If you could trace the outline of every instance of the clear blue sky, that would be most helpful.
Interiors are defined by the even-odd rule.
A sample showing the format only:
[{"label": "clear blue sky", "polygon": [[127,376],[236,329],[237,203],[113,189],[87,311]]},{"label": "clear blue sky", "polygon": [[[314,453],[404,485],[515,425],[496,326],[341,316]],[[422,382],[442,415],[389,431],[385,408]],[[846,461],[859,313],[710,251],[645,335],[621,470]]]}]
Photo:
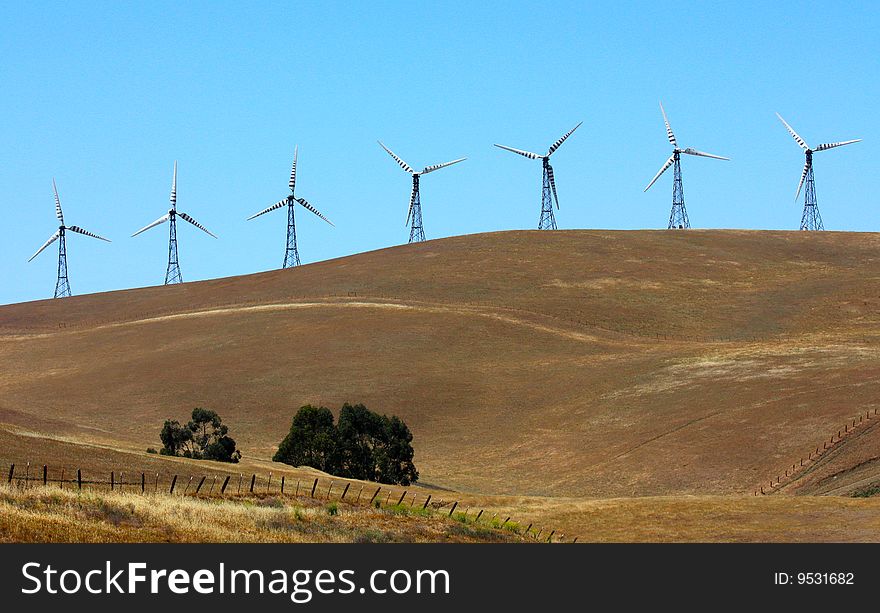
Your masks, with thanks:
[{"label": "clear blue sky", "polygon": [[422,179],[424,224],[428,238],[537,226],[541,164],[492,147],[495,142],[540,152],[579,121],[585,123],[554,156],[561,209],[556,215],[560,228],[665,228],[671,200],[671,171],[645,194],[641,191],[670,153],[658,106],[662,99],[680,144],[731,157],[731,162],[689,157],[683,161],[685,195],[693,227],[796,229],[802,204],[793,200],[804,154],[773,115],[778,110],[810,144],[860,137],[864,142],[816,155],[815,172],[820,207],[827,229],[876,231],[880,222],[874,194],[880,138],[880,9],[872,2],[527,3],[295,2],[4,3],[0,9],[0,116],[3,122],[0,191],[5,236],[0,257],[0,304],[52,297],[57,256],[54,244],[29,265],[26,260],[56,228],[50,180],[56,177],[67,221],[112,239],[111,245],[78,235],[68,235],[69,278],[75,294],[162,283],[166,264],[167,225],[131,239],[130,234],[167,211],[173,161],[179,160],[178,206],[220,236],[218,241],[181,222],[179,229],[181,267],[187,281],[279,268],[282,262],[286,219],[282,210],[245,223],[246,217],[285,196],[294,144],[301,150],[297,190],[337,224],[334,229],[298,208],[299,252],[306,263],[404,243],[410,179],[375,143],[379,138],[415,168],[467,155],[468,161]]}]

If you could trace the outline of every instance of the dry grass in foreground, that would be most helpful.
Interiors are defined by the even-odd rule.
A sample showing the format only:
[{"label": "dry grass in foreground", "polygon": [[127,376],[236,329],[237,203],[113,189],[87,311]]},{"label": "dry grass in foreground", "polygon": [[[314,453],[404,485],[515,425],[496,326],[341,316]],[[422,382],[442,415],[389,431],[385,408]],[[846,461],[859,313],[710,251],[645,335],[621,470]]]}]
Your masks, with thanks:
[{"label": "dry grass in foreground", "polygon": [[379,508],[268,496],[228,500],[98,492],[73,492],[47,488],[22,489],[0,486],[0,542],[517,542],[527,540],[515,533],[515,524],[501,531],[488,523],[477,524],[457,513],[451,519],[440,513],[396,506]]}]

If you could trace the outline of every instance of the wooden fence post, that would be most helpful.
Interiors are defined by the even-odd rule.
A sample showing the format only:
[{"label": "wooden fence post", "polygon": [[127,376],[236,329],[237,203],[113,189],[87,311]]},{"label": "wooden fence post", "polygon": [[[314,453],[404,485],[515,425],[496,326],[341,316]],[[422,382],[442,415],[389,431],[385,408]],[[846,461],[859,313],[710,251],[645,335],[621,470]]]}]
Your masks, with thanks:
[{"label": "wooden fence post", "polygon": [[385,505],[388,506],[392,492],[392,491],[390,488],[387,497],[386,495],[386,500]]},{"label": "wooden fence post", "polygon": [[26,472],[24,484],[25,487],[28,487],[29,483],[29,466],[30,462],[28,461],[26,464]]},{"label": "wooden fence post", "polygon": [[533,524],[531,522],[523,533],[527,535],[531,529],[531,528]]},{"label": "wooden fence post", "polygon": [[111,490],[112,492],[115,488],[115,476],[113,471],[111,471],[110,480]]},{"label": "wooden fence post", "polygon": [[146,493],[145,492],[145,473],[142,472],[141,485],[142,494]]},{"label": "wooden fence post", "polygon": [[213,489],[216,484],[217,477],[216,476],[213,476],[212,482],[209,490],[209,494],[211,494],[213,493]]},{"label": "wooden fence post", "polygon": [[252,473],[252,477],[249,490],[252,494],[254,491],[256,475]]},{"label": "wooden fence post", "polygon": [[572,540],[572,544],[577,543],[578,537],[574,537],[573,542]]},{"label": "wooden fence post", "polygon": [[241,492],[242,477],[243,477],[242,473],[240,473],[238,483],[238,494],[242,493]]},{"label": "wooden fence post", "polygon": [[12,463],[9,470],[8,481],[9,485],[10,483],[11,485],[14,474],[15,463]]},{"label": "wooden fence post", "polygon": [[454,502],[449,512],[448,516],[451,517],[458,504],[457,500],[456,502]]},{"label": "wooden fence post", "polygon": [[340,501],[344,500],[345,497],[348,491],[350,486],[350,482],[348,483],[347,483],[341,496]]},{"label": "wooden fence post", "polygon": [[64,469],[62,466],[61,472],[60,485],[60,489],[63,489],[64,479]]},{"label": "wooden fence post", "polygon": [[158,491],[159,476],[159,472],[157,472],[156,475],[155,479],[155,483],[154,492],[157,493]]},{"label": "wooden fence post", "polygon": [[424,511],[430,502],[432,496],[429,494],[422,507],[422,508]]},{"label": "wooden fence post", "polygon": [[334,483],[331,479],[330,485],[327,492],[326,499],[329,500],[333,485],[334,485]]},{"label": "wooden fence post", "polygon": [[267,486],[267,493],[269,493],[272,475],[271,470],[268,475]]},{"label": "wooden fence post", "polygon": [[381,485],[375,492],[371,498],[369,503],[371,506],[373,502],[376,497],[377,497],[381,490]]},{"label": "wooden fence post", "polygon": [[403,505],[402,504],[404,499],[407,493],[407,492],[405,489],[399,500],[397,504],[397,506]]},{"label": "wooden fence post", "polygon": [[299,493],[300,482],[298,479],[297,482],[295,492],[295,496],[298,497]]},{"label": "wooden fence post", "polygon": [[173,494],[173,493],[176,483],[178,477],[175,473],[173,476],[169,492],[169,494]]},{"label": "wooden fence post", "polygon": [[551,543],[552,542],[552,538],[555,533],[555,530],[552,530],[549,536],[548,535],[547,543]]},{"label": "wooden fence post", "polygon": [[356,504],[358,503],[364,488],[364,486],[362,485],[358,493],[356,500]]},{"label": "wooden fence post", "polygon": [[282,495],[284,493],[285,481],[285,477],[286,476],[282,475],[281,482],[281,487],[280,491]]},{"label": "wooden fence post", "polygon": [[500,526],[502,528],[509,522],[510,518],[509,515]]},{"label": "wooden fence post", "polygon": [[484,511],[481,509],[477,515],[474,521],[479,521],[479,520],[482,515]]},{"label": "wooden fence post", "polygon": [[199,494],[200,490],[206,479],[206,476],[203,476],[197,486],[196,491],[195,489],[195,494]]},{"label": "wooden fence post", "polygon": [[47,474],[48,472],[47,465],[44,464],[43,467],[42,479],[44,488],[46,485],[47,487]]},{"label": "wooden fence post", "polygon": [[77,469],[77,479],[78,489],[81,490],[82,488],[82,474],[81,469]]},{"label": "wooden fence post", "polygon": [[230,479],[230,475],[227,475],[225,478],[221,488],[221,494],[224,494],[227,487]]},{"label": "wooden fence post", "polygon": [[193,476],[190,476],[189,480],[186,486],[183,494],[186,495],[191,484],[193,479]]}]

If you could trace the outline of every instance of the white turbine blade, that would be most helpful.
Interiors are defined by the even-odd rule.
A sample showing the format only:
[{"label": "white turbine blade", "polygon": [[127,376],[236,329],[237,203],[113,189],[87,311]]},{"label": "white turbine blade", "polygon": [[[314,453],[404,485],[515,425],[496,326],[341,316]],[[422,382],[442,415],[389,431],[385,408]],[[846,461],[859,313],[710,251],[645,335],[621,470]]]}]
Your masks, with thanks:
[{"label": "white turbine blade", "polygon": [[266,213],[270,212],[288,204],[289,200],[286,198],[247,218],[247,220],[251,220]]},{"label": "white turbine blade", "polygon": [[657,180],[674,162],[674,153],[664,164],[657,174],[654,177],[644,190],[646,192]]},{"label": "white turbine blade", "polygon": [[811,161],[807,160],[805,164],[798,186],[796,193],[795,200],[797,200],[799,196],[801,190],[806,177],[811,166]]},{"label": "white turbine blade", "polygon": [[583,122],[580,122],[573,128],[552,144],[550,147],[547,155],[548,157],[558,149],[561,145]]},{"label": "white turbine blade", "polygon": [[90,232],[80,227],[76,226],[71,226],[66,229],[78,233],[101,240],[107,242],[111,242],[110,240],[102,237],[96,234]]},{"label": "white turbine blade", "polygon": [[414,170],[405,162],[384,145],[381,141],[377,141],[380,145],[405,171],[410,173],[414,173]]},{"label": "white turbine blade", "polygon": [[729,161],[730,158],[720,156],[703,152],[690,148],[685,149],[680,152],[690,155],[705,157],[716,159]]},{"label": "white turbine blade", "polygon": [[294,192],[295,188],[296,172],[298,152],[298,146],[299,145],[295,146],[295,151],[293,163],[289,183],[289,187],[292,193]]},{"label": "white turbine blade", "polygon": [[175,160],[174,164],[173,179],[170,197],[170,201],[172,208],[176,208],[177,192],[176,186],[177,182],[177,161]]},{"label": "white turbine blade", "polygon": [[466,158],[461,158],[452,161],[433,165],[425,167],[419,174],[422,175],[453,165],[466,160]]},{"label": "white turbine blade", "polygon": [[663,107],[662,102],[660,102],[661,113],[662,113],[669,141],[673,146],[673,147],[678,148],[677,142]]},{"label": "white turbine blade", "polygon": [[548,175],[554,199],[556,203],[557,209],[559,209],[558,197],[557,196],[555,180],[554,173],[552,167],[547,163]]},{"label": "white turbine blade", "polygon": [[32,256],[28,260],[28,262],[32,261],[35,257],[56,240],[60,237],[60,230],[54,233]]},{"label": "white turbine blade", "polygon": [[64,223],[60,200],[57,188],[54,177],[53,178],[53,188],[55,201],[56,211],[56,216],[63,226]]},{"label": "white turbine blade", "polygon": [[776,115],[796,141],[802,148],[806,150],[811,149],[807,144],[794,130],[777,112]]},{"label": "white turbine blade", "polygon": [[145,232],[145,231],[163,223],[169,219],[171,215],[167,214],[158,219],[137,231],[132,235],[132,237],[136,236],[141,233]]},{"label": "white turbine blade", "polygon": [[526,157],[530,159],[537,159],[543,156],[530,152],[513,148],[498,144],[493,144],[495,146],[508,151],[513,152]]},{"label": "white turbine blade", "polygon": [[297,198],[296,201],[300,203],[303,207],[310,211],[323,220],[332,226],[336,226],[312,205],[303,198]]},{"label": "white turbine blade", "polygon": [[830,143],[824,143],[817,146],[813,151],[821,151],[830,149],[854,143],[861,141],[863,139],[855,139],[846,141]]},{"label": "white turbine blade", "polygon": [[192,217],[185,213],[179,213],[179,216],[196,227],[213,237],[216,238],[218,237],[212,233],[206,228],[200,224]]}]

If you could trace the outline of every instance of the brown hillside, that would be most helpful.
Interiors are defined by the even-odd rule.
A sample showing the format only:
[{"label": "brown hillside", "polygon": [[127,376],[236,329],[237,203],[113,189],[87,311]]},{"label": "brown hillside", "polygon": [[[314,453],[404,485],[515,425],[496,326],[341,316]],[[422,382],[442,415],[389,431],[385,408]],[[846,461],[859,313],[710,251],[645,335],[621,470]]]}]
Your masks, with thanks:
[{"label": "brown hillside", "polygon": [[[373,409],[402,416],[414,431],[418,466],[425,482],[474,492],[602,497],[750,493],[822,443],[837,427],[880,406],[880,236],[872,234],[722,231],[534,231],[472,235],[392,248],[286,270],[168,287],[155,287],[0,307],[0,421],[77,441],[141,451],[167,417],[183,418],[195,405],[218,410],[248,457],[267,460],[286,431],[295,408],[308,402],[337,408],[344,401],[363,401]],[[845,493],[848,474],[859,487],[880,478],[880,428],[866,428],[866,434],[846,440],[821,466],[821,476],[841,475],[832,493]],[[825,481],[815,481],[804,493],[823,493]]]}]

